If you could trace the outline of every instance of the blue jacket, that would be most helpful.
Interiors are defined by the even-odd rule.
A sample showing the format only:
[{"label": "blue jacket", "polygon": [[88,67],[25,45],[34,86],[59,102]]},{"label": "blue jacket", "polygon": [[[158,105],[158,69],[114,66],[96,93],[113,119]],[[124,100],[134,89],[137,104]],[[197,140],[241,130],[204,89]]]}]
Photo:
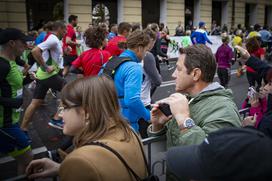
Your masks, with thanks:
[{"label": "blue jacket", "polygon": [[193,44],[206,44],[206,42],[210,43],[211,44],[213,43],[208,39],[207,34],[207,32],[205,30],[201,29],[197,29],[197,30],[193,32],[191,36],[191,40]]},{"label": "blue jacket", "polygon": [[117,69],[115,73],[114,80],[115,86],[118,94],[119,100],[121,107],[122,115],[129,120],[130,124],[134,129],[134,130],[138,132],[138,119],[142,118],[147,121],[151,120],[150,119],[150,110],[146,109],[140,98],[141,93],[141,89],[143,74],[143,70],[142,66],[138,64],[140,61],[136,56],[134,52],[130,50],[125,50],[119,57],[128,57],[133,60],[124,63]]}]

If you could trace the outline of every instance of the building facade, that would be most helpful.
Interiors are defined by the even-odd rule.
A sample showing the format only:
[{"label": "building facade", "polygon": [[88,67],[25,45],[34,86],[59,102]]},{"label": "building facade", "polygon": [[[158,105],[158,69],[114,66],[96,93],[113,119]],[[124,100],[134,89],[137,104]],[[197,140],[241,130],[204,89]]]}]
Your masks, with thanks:
[{"label": "building facade", "polygon": [[0,0],[0,28],[11,27],[17,27],[26,31],[34,27],[33,22],[35,20],[37,25],[38,18],[42,19],[42,16],[46,20],[52,12],[52,8],[49,3],[61,1],[63,4],[63,14],[65,21],[71,13],[79,16],[79,24],[84,30],[92,22],[93,16],[93,9],[96,4],[101,3],[105,4],[109,11],[110,23],[119,23],[123,21],[134,23],[140,23],[145,27],[148,23],[157,22],[155,23],[164,22],[169,28],[172,35],[179,21],[184,27],[192,22],[194,26],[197,26],[198,22],[202,21],[206,22],[208,30],[210,29],[213,21],[222,26],[225,24],[229,27],[240,24],[243,26],[248,26],[256,24],[272,26],[272,0],[151,0],[69,0],[50,0],[49,2],[37,0]]}]

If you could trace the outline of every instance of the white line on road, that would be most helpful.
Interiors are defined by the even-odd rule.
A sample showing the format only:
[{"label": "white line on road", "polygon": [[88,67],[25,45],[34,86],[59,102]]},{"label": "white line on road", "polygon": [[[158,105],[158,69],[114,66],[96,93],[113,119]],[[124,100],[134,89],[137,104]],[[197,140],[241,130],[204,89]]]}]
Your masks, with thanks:
[{"label": "white line on road", "polygon": [[[166,87],[170,86],[175,85],[175,80],[172,80],[170,81],[161,82],[163,83],[159,86],[162,87]],[[232,75],[236,74],[237,70],[231,70],[231,75]],[[217,78],[218,76],[216,73],[215,77]]]},{"label": "white line on road", "polygon": [[[39,153],[47,152],[47,148],[44,146],[42,147],[36,148],[32,150],[33,154],[34,155],[41,154]],[[0,164],[4,164],[9,162],[14,161],[14,158],[9,156],[1,158],[0,159]]]}]

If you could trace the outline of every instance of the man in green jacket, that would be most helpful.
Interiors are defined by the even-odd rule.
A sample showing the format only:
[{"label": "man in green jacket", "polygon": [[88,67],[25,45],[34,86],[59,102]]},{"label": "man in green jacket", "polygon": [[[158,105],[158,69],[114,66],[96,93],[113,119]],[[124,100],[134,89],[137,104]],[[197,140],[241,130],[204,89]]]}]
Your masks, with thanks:
[{"label": "man in green jacket", "polygon": [[[172,76],[175,78],[176,84],[176,90],[178,93],[173,94],[169,97],[155,104],[151,112],[151,119],[152,125],[148,128],[149,136],[154,136],[161,135],[166,133],[167,139],[167,148],[174,146],[198,144],[202,143],[208,134],[221,128],[230,127],[241,127],[241,119],[237,107],[233,101],[233,96],[231,90],[224,89],[219,83],[213,81],[216,70],[216,61],[210,49],[204,45],[194,45],[180,50],[180,55],[177,63],[177,67]],[[167,117],[160,111],[159,106],[164,103],[169,104],[172,115]]]}]

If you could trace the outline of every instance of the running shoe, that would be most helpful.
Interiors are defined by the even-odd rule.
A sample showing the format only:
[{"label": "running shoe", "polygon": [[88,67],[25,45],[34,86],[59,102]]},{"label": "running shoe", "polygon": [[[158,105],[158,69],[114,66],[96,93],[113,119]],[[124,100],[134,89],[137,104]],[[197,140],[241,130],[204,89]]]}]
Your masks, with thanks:
[{"label": "running shoe", "polygon": [[56,120],[52,118],[48,123],[48,125],[54,128],[62,130],[63,128],[63,123],[64,125],[63,120]]}]

